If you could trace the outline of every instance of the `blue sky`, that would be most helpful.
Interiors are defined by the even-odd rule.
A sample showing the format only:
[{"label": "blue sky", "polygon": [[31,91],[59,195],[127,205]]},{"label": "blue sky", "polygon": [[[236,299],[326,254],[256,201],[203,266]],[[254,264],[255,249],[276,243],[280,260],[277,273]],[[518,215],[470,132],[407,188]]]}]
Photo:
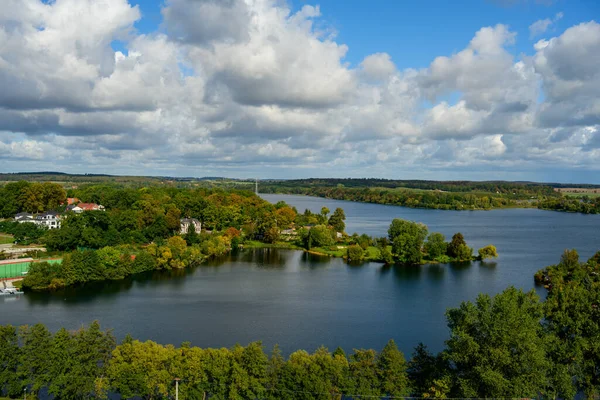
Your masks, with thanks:
[{"label": "blue sky", "polygon": [[281,178],[327,176],[444,179],[494,179],[600,183],[600,2],[593,0],[488,0],[441,1],[277,0],[103,0],[101,7],[97,0],[10,0],[9,6],[0,9],[0,32],[5,44],[0,49],[0,81],[6,88],[0,95],[0,171],[49,170],[98,173]]},{"label": "blue sky", "polygon": [[[511,49],[516,56],[522,53],[531,54],[533,45],[540,37],[530,38],[529,27],[535,21],[554,17],[558,13],[564,13],[563,18],[555,23],[549,32],[560,32],[572,25],[592,19],[600,20],[600,2],[594,0],[526,1],[463,0],[456,2],[441,0],[399,1],[389,0],[371,2],[362,0],[323,0],[315,2],[299,0],[293,0],[285,2],[293,11],[297,11],[304,5],[319,5],[323,16],[322,27],[336,31],[337,40],[350,46],[346,60],[353,65],[357,64],[367,55],[378,52],[388,52],[399,68],[425,68],[436,56],[460,51],[478,29],[500,23],[505,24],[518,33],[519,40]],[[139,5],[143,17],[134,25],[142,33],[151,33],[158,30],[162,22],[161,10],[165,2],[154,0],[130,0],[131,5]]]}]

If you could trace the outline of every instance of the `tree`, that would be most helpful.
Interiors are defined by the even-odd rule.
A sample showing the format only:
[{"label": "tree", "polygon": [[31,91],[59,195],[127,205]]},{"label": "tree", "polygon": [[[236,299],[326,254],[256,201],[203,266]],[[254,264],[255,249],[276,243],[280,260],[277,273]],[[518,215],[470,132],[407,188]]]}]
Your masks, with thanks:
[{"label": "tree", "polygon": [[354,244],[347,247],[347,257],[348,261],[350,261],[359,262],[363,260],[364,256],[364,251],[362,247],[356,244]]},{"label": "tree", "polygon": [[446,254],[447,243],[445,242],[445,238],[443,234],[437,232],[433,232],[428,236],[427,240],[424,245],[425,252],[427,253],[430,260],[436,260],[442,256]]},{"label": "tree", "polygon": [[21,350],[20,364],[18,369],[18,373],[22,381],[29,387],[32,393],[37,394],[41,388],[45,387],[50,383],[48,355],[52,346],[52,335],[43,324],[37,324],[31,327],[27,326],[20,327],[19,335],[23,343]]},{"label": "tree", "polygon": [[377,366],[379,382],[381,386],[380,391],[383,395],[396,397],[407,396],[409,393],[409,383],[407,375],[407,364],[403,354],[398,349],[394,341],[390,339],[382,351],[377,357]]},{"label": "tree", "polygon": [[449,257],[456,258],[458,257],[460,251],[461,251],[460,247],[462,246],[466,246],[466,243],[462,234],[460,233],[461,232],[454,234],[450,243],[448,244],[447,249],[447,254]]},{"label": "tree", "polygon": [[452,364],[453,383],[452,396],[458,397],[535,397],[540,389],[545,387],[550,364],[546,358],[547,343],[542,326],[542,305],[534,291],[526,293],[511,287],[492,298],[486,294],[480,294],[475,303],[463,302],[459,308],[449,309],[446,313],[451,334],[444,357]]},{"label": "tree", "polygon": [[339,208],[336,208],[334,212],[329,219],[328,224],[333,227],[333,229],[337,232],[344,232],[345,228],[345,223],[346,217],[343,209],[338,207]]},{"label": "tree", "polygon": [[9,396],[14,397],[22,395],[22,385],[19,379],[17,372],[19,364],[20,349],[19,347],[17,329],[10,325],[4,326],[0,325],[0,391],[6,391]]},{"label": "tree", "polygon": [[482,261],[483,260],[490,258],[497,258],[498,254],[495,246],[491,245],[488,245],[478,250],[479,257]]},{"label": "tree", "polygon": [[322,207],[320,213],[320,222],[321,224],[325,224],[328,220],[328,215],[330,212],[330,210],[326,207]]},{"label": "tree", "polygon": [[[317,225],[308,230],[307,235],[305,241],[306,248],[310,249],[312,247],[325,247],[333,245],[335,241],[334,236],[334,232],[329,229],[324,225]],[[310,243],[310,247],[308,247]]]},{"label": "tree", "polygon": [[193,223],[189,225],[187,232],[184,236],[184,238],[187,244],[190,245],[199,244],[199,239],[198,234],[196,231],[195,226]]},{"label": "tree", "polygon": [[351,389],[353,395],[362,396],[381,396],[381,383],[379,379],[378,368],[376,361],[376,352],[373,350],[361,350],[355,349],[353,354],[350,357],[349,368],[350,378],[352,385]]},{"label": "tree", "polygon": [[548,284],[549,292],[544,305],[546,328],[555,338],[550,347],[550,358],[553,364],[553,386],[549,394],[561,397],[573,397],[576,391],[581,391],[589,398],[597,397],[600,392],[600,326],[600,277],[599,252],[585,263],[580,263],[578,253],[574,250],[565,250],[558,264],[546,268],[543,273]]},{"label": "tree", "polygon": [[407,373],[412,389],[412,394],[416,397],[424,397],[445,398],[449,391],[449,365],[444,359],[444,354],[441,353],[436,356],[429,352],[426,345],[419,343],[416,347],[408,364]]},{"label": "tree", "polygon": [[280,235],[279,230],[277,227],[273,226],[265,231],[264,237],[263,240],[267,243],[274,243],[278,240]]},{"label": "tree", "polygon": [[400,219],[394,219],[391,224],[388,230],[388,235],[392,245],[392,252],[399,261],[403,263],[420,263],[422,255],[421,249],[424,241],[427,235],[427,227],[422,224]]}]

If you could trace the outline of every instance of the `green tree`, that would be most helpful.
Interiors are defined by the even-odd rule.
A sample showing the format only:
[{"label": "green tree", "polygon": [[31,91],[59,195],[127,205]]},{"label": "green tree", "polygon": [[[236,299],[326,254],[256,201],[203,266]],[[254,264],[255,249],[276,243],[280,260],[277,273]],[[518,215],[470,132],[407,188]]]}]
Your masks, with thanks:
[{"label": "green tree", "polygon": [[550,364],[546,358],[547,340],[544,335],[542,324],[542,306],[535,292],[524,293],[520,290],[511,287],[492,298],[485,294],[479,295],[475,303],[463,302],[459,308],[449,309],[446,313],[451,334],[444,357],[452,364],[452,372],[454,377],[453,396],[458,397],[535,397],[540,389],[545,387]]},{"label": "green tree", "polygon": [[355,349],[353,354],[350,356],[349,369],[351,384],[351,394],[359,396],[381,396],[381,389],[382,385],[379,379],[380,375],[378,370],[376,352],[373,350],[362,350]]},{"label": "green tree", "polygon": [[347,251],[347,257],[348,261],[350,261],[359,262],[363,260],[364,256],[364,251],[362,247],[356,244],[348,246]]},{"label": "green tree", "polygon": [[555,339],[552,343],[550,357],[553,364],[553,386],[548,394],[563,397],[573,397],[576,391],[581,391],[589,398],[597,397],[600,393],[600,327],[600,276],[599,253],[584,263],[580,263],[578,253],[574,250],[565,250],[558,264],[546,268],[543,272],[548,283],[549,292],[544,305],[546,327]]},{"label": "green tree", "polygon": [[479,249],[478,252],[479,258],[483,260],[490,258],[497,258],[498,254],[495,246],[491,245],[488,245],[484,247]]},{"label": "green tree", "polygon": [[422,397],[445,398],[450,390],[450,385],[449,366],[442,353],[437,355],[432,354],[423,343],[419,343],[416,347],[408,364],[407,373],[412,389],[413,396],[418,397]]},{"label": "green tree", "polygon": [[311,228],[307,233],[305,240],[305,244],[306,248],[310,249],[312,247],[324,247],[333,245],[335,241],[334,236],[334,232],[326,227],[325,225],[316,225]]},{"label": "green tree", "polygon": [[382,351],[377,357],[377,369],[379,382],[381,386],[380,391],[383,395],[397,397],[406,396],[410,394],[407,372],[407,364],[403,354],[398,349],[394,341],[390,339]]},{"label": "green tree", "polygon": [[338,207],[339,208],[336,208],[334,212],[329,219],[328,224],[333,227],[333,229],[337,232],[344,232],[345,228],[345,223],[346,217],[343,209]]},{"label": "green tree", "polygon": [[33,394],[37,394],[40,389],[48,385],[51,379],[49,375],[49,362],[48,355],[52,346],[52,335],[43,324],[37,324],[31,327],[25,326],[20,328],[19,333],[22,343],[20,354],[20,362],[18,372],[22,382],[26,385]]},{"label": "green tree", "polygon": [[466,243],[464,239],[464,237],[460,232],[455,234],[454,234],[451,241],[448,245],[447,248],[447,255],[452,258],[458,258],[461,251],[461,246],[466,246]]},{"label": "green tree", "polygon": [[403,263],[420,263],[422,256],[421,248],[427,235],[427,227],[422,224],[400,219],[394,219],[391,224],[388,230],[388,235],[392,245],[392,252],[399,261]]},{"label": "green tree", "polygon": [[442,256],[446,254],[447,244],[445,241],[445,238],[443,234],[437,232],[433,232],[428,236],[427,240],[424,245],[425,252],[428,254],[429,259],[433,260],[437,260]]},{"label": "green tree", "polygon": [[0,391],[6,391],[7,395],[13,397],[20,396],[22,391],[22,384],[17,373],[19,365],[20,353],[17,330],[15,327],[8,325],[4,326],[0,325]]}]

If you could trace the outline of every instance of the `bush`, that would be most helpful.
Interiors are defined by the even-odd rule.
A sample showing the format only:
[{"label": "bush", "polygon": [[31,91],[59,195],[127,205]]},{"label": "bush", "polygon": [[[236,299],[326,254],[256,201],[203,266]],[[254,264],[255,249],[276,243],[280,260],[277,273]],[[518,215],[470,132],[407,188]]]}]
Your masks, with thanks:
[{"label": "bush", "polygon": [[364,258],[364,251],[363,249],[360,245],[356,244],[352,244],[354,245],[350,245],[347,249],[347,255],[348,261],[362,261]]}]

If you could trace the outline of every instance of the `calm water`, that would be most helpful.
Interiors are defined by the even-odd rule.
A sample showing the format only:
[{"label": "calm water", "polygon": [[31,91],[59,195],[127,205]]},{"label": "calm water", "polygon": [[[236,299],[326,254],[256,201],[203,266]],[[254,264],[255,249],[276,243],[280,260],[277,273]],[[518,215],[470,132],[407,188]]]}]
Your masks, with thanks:
[{"label": "calm water", "polygon": [[54,294],[28,294],[19,298],[0,298],[0,324],[28,324],[43,322],[54,330],[63,326],[72,329],[96,319],[106,327],[113,328],[119,338],[130,332],[134,337],[176,344],[188,340],[201,347],[220,347],[260,340],[269,348],[278,342],[286,353],[301,348],[312,350],[322,344],[332,349],[339,345],[348,351],[354,348],[380,348],[392,337],[407,354],[421,340],[438,351],[447,337],[444,311],[476,296],[480,292],[497,293],[510,284],[528,290],[533,287],[533,273],[544,265],[555,263],[564,248],[577,248],[583,258],[589,258],[600,246],[600,217],[533,210],[498,210],[486,212],[460,212],[412,209],[293,196],[263,195],[268,201],[284,200],[302,210],[306,207],[318,212],[323,205],[333,210],[340,205],[347,212],[347,231],[365,232],[372,235],[384,235],[391,220],[397,217],[425,222],[432,231],[440,231],[448,236],[461,230],[470,245],[476,248],[491,243],[496,245],[501,255],[497,262],[415,267],[383,267],[379,264],[369,263],[357,267],[347,266],[342,260],[311,256],[300,252],[269,249],[241,252],[192,270],[148,273],[122,281],[76,289]]}]

